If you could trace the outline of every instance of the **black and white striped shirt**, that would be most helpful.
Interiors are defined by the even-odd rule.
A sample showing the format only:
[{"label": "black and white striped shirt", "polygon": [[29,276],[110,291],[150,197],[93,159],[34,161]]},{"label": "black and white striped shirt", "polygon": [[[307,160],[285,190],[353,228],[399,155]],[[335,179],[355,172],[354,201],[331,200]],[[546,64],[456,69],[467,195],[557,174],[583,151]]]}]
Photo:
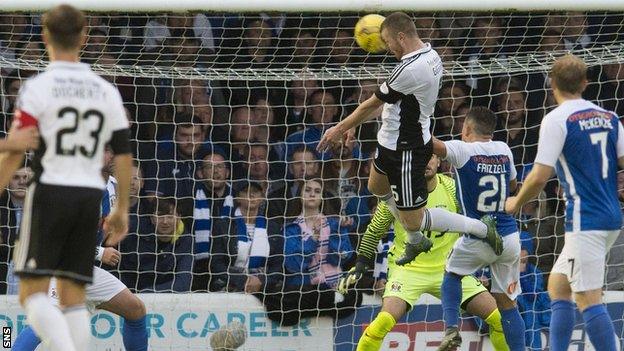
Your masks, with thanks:
[{"label": "black and white striped shirt", "polygon": [[378,143],[382,146],[391,150],[399,150],[412,149],[426,144],[431,140],[430,127],[430,118],[433,114],[438,95],[443,69],[441,60],[437,52],[427,43],[423,48],[403,56],[401,61],[393,71],[389,77],[378,89],[375,94],[381,100],[385,102],[382,114],[382,125],[378,133]]}]

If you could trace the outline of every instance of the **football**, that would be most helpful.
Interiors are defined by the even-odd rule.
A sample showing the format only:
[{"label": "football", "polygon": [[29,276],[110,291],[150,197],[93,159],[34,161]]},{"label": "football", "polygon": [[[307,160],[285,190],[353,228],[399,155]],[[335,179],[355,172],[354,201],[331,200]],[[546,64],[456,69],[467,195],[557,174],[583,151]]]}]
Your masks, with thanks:
[{"label": "football", "polygon": [[355,26],[354,35],[356,41],[359,46],[366,51],[372,53],[379,53],[385,51],[386,49],[385,45],[381,37],[381,25],[385,18],[386,17],[376,14],[371,14],[361,17]]}]

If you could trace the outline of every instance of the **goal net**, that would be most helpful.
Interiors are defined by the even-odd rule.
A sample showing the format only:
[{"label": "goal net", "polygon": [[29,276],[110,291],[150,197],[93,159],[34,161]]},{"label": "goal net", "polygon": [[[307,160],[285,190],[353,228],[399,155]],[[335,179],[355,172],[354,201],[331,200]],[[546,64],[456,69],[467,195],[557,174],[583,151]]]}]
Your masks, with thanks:
[{"label": "goal net", "polygon": [[[393,239],[380,243],[376,266],[358,285],[359,294],[335,295],[337,279],[354,265],[356,248],[377,205],[366,185],[376,147],[377,119],[356,128],[357,141],[320,154],[315,148],[324,129],[348,115],[361,102],[370,97],[398,62],[388,54],[369,54],[356,47],[352,29],[362,13],[191,13],[88,13],[89,32],[81,59],[120,90],[131,126],[134,157],[139,168],[134,177],[130,235],[118,248],[123,258],[118,266],[101,264],[147,301],[152,350],[206,350],[211,333],[233,320],[241,320],[249,332],[244,350],[353,350],[366,325],[372,321],[379,310],[387,268],[386,252]],[[432,134],[445,141],[460,137],[466,111],[475,106],[487,106],[497,113],[498,125],[495,139],[507,142],[512,149],[520,181],[529,172],[535,157],[541,119],[556,106],[546,73],[556,58],[569,51],[581,56],[589,66],[589,84],[583,97],[624,116],[624,13],[604,12],[515,12],[479,13],[463,12],[411,13],[423,41],[430,42],[443,59],[445,72],[432,122]],[[527,325],[527,344],[536,350],[545,348],[550,311],[545,283],[563,243],[564,202],[557,179],[552,180],[537,200],[524,207],[519,219],[523,248],[520,308]],[[0,13],[0,133],[8,131],[18,91],[25,79],[45,69],[47,60],[42,42],[40,13]],[[14,334],[27,323],[11,295],[17,292],[10,261],[30,171],[23,167],[0,198],[0,294],[8,294],[0,299],[0,324],[12,325]],[[434,350],[444,330],[438,300],[424,296],[384,340],[382,350]],[[623,336],[624,238],[617,241],[608,259],[606,276],[607,302],[620,340]],[[123,350],[120,319],[99,310],[92,319],[95,350]],[[463,321],[464,350],[492,350],[484,321],[466,315]],[[591,348],[579,325],[572,342]],[[175,213],[177,217],[172,229],[162,222]],[[489,272],[485,268],[478,277],[488,287]],[[437,171],[448,174],[453,172],[443,161]],[[324,201],[313,200],[316,190]]]}]

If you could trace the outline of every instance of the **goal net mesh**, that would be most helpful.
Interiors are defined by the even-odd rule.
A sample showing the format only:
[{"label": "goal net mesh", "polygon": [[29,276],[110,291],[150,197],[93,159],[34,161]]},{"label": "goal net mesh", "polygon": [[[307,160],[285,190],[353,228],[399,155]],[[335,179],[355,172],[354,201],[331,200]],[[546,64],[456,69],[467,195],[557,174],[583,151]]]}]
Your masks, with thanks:
[{"label": "goal net mesh", "polygon": [[[320,154],[314,149],[324,129],[343,118],[370,96],[398,62],[389,54],[369,54],[356,47],[352,30],[361,13],[254,14],[210,13],[152,13],[148,14],[88,13],[89,32],[81,59],[120,89],[132,130],[133,153],[140,169],[133,182],[131,234],[118,248],[123,256],[118,266],[102,265],[135,292],[208,292],[253,293],[263,301],[272,322],[286,325],[319,315],[337,317],[333,343],[336,350],[353,350],[362,331],[379,309],[375,306],[358,307],[361,295],[338,297],[334,293],[337,278],[353,266],[357,246],[377,204],[366,185],[376,144],[377,119],[357,128],[357,142]],[[423,41],[430,42],[443,59],[445,72],[432,122],[433,135],[446,140],[460,137],[465,114],[473,106],[487,106],[496,112],[499,124],[494,139],[506,141],[512,149],[520,180],[528,173],[535,157],[540,121],[556,105],[546,75],[555,58],[569,51],[581,56],[589,66],[589,84],[584,96],[621,116],[624,112],[624,44],[623,37],[624,13],[605,12],[499,13],[446,12],[442,13],[411,13]],[[544,284],[563,243],[564,202],[558,181],[552,180],[537,200],[524,207],[518,221],[522,231],[523,252],[520,307],[531,335],[526,338],[534,349],[544,348],[550,310]],[[0,13],[1,133],[9,130],[18,89],[25,79],[45,69],[48,61],[42,43],[40,13]],[[0,294],[16,293],[10,262],[29,173],[22,168],[0,199]],[[385,340],[382,349],[419,350],[435,346],[441,335],[441,308],[427,299]],[[384,255],[392,239],[381,243],[376,268],[358,286],[366,301],[378,304],[387,270]],[[618,239],[608,259],[606,288],[624,291],[624,244]],[[469,342],[486,345],[484,323],[465,319],[464,329],[476,336]],[[173,230],[160,222],[168,215],[166,202],[172,202],[180,220]],[[246,349],[290,349],[282,346],[256,346],[251,336]],[[323,201],[309,200],[319,185]],[[487,268],[478,277],[488,286]],[[438,172],[453,173],[443,161]],[[122,344],[106,345],[119,350]]]}]

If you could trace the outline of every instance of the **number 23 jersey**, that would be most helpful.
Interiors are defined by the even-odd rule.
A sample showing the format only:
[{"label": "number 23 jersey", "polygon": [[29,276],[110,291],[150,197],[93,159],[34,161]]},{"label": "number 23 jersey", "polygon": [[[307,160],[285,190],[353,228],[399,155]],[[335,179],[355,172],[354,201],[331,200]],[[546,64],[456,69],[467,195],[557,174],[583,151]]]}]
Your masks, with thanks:
[{"label": "number 23 jersey", "polygon": [[518,232],[516,221],[512,216],[505,213],[504,206],[510,191],[510,182],[516,179],[517,175],[511,150],[504,142],[497,141],[477,142],[468,143],[457,140],[445,142],[447,153],[446,160],[450,162],[456,169],[457,198],[462,211],[466,216],[477,219],[487,214],[493,215],[497,221],[497,230],[502,237]]},{"label": "number 23 jersey", "polygon": [[15,115],[15,122],[18,128],[37,126],[41,137],[40,147],[35,152],[33,163],[35,174],[34,181],[46,184],[55,185],[103,189],[106,183],[101,173],[104,160],[104,147],[111,139],[115,133],[127,133],[128,123],[120,94],[112,84],[95,74],[86,63],[56,61],[49,64],[46,70],[25,82],[19,93]]}]

